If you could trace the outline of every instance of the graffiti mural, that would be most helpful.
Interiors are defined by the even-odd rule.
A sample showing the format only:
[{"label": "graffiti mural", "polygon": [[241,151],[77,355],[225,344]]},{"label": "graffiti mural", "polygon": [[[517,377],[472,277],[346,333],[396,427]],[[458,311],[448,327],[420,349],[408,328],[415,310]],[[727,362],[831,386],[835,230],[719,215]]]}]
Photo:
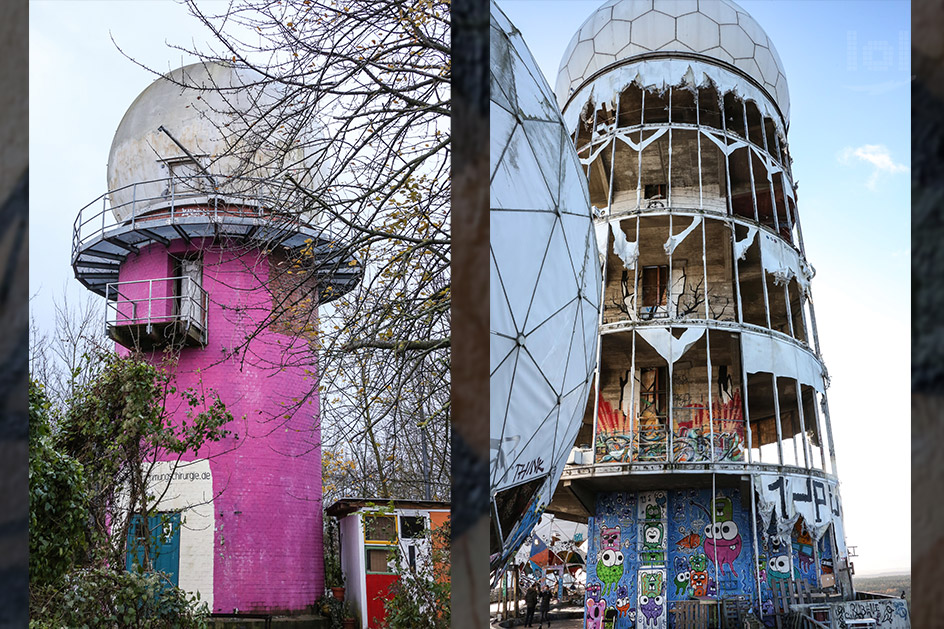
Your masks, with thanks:
[{"label": "graffiti mural", "polygon": [[[711,460],[712,452],[716,461],[740,461],[744,460],[746,439],[743,418],[743,408],[740,389],[734,389],[730,396],[725,392],[713,399],[710,411],[703,397],[693,399],[691,395],[686,393],[674,394],[676,405],[674,412],[673,458],[675,462],[703,462]],[[712,425],[711,420],[712,415],[715,417]]]},{"label": "graffiti mural", "polygon": [[658,491],[638,493],[637,514],[639,530],[638,539],[639,564],[641,568],[638,573],[637,626],[649,629],[662,629],[667,626],[666,595],[667,574],[666,567],[668,545],[666,532],[668,508],[666,492]]},{"label": "graffiti mural", "polygon": [[636,495],[632,493],[618,492],[599,495],[596,514],[588,521],[587,583],[585,607],[585,628],[590,629],[633,629],[636,621],[636,571],[638,563],[634,551],[636,539]]},{"label": "graffiti mural", "polygon": [[590,629],[664,629],[673,626],[672,612],[676,602],[699,597],[743,596],[756,602],[757,571],[754,565],[749,510],[742,508],[739,490],[725,488],[712,495],[711,489],[638,492],[614,492],[598,494],[595,516],[591,520],[587,564],[588,584],[585,605],[585,628]]},{"label": "graffiti mural", "polygon": [[[744,461],[746,449],[746,440],[741,391],[729,383],[731,377],[725,373],[726,382],[717,382],[719,394],[715,396],[709,409],[705,390],[697,394],[693,392],[695,384],[690,384],[688,371],[678,371],[673,376],[673,409],[672,460],[677,463],[714,461]],[[668,445],[666,430],[668,410],[660,399],[661,391],[657,369],[637,371],[636,386],[642,392],[635,400],[635,420],[631,422],[628,412],[629,406],[625,398],[632,394],[633,388],[628,385],[629,373],[619,379],[621,399],[611,401],[599,396],[595,454],[597,463],[618,462],[665,462]],[[703,380],[700,384],[705,389]]]},{"label": "graffiti mural", "polygon": [[848,621],[859,619],[868,618],[876,620],[878,629],[907,629],[911,628],[910,617],[907,602],[901,599],[878,599],[874,600],[852,601],[833,606],[834,615],[836,620],[836,626],[842,629],[848,628]]},{"label": "graffiti mural", "polygon": [[831,529],[815,540],[801,518],[788,534],[781,537],[776,520],[757,514],[756,529],[760,537],[755,564],[753,525],[750,506],[744,507],[738,488],[718,488],[714,494],[708,489],[599,493],[595,513],[590,521],[587,566],[588,581],[585,608],[586,629],[663,629],[673,626],[673,609],[679,601],[701,598],[727,598],[742,595],[755,610],[759,603],[762,616],[773,614],[772,592],[778,581],[803,578],[813,587],[826,585],[817,579],[832,572],[833,552]]}]

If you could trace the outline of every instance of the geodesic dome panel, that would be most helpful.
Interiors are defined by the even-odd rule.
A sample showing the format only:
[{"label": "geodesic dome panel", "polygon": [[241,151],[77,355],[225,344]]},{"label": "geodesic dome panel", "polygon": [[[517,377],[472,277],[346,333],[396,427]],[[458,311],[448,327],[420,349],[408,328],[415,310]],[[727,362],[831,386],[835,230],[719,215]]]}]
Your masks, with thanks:
[{"label": "geodesic dome panel", "polygon": [[601,278],[586,180],[551,91],[519,33],[492,2],[490,26],[491,68],[490,201],[490,489],[493,522],[492,567],[500,567],[530,532],[550,498],[570,452],[583,417],[595,367]]},{"label": "geodesic dome panel", "polygon": [[729,0],[693,0],[670,2],[647,0],[609,0],[598,9],[583,23],[564,52],[554,92],[562,108],[572,92],[599,70],[616,62],[647,53],[672,51],[701,54],[736,66],[763,87],[780,108],[785,120],[789,120],[789,94],[784,69],[777,50],[760,25],[742,8]]}]

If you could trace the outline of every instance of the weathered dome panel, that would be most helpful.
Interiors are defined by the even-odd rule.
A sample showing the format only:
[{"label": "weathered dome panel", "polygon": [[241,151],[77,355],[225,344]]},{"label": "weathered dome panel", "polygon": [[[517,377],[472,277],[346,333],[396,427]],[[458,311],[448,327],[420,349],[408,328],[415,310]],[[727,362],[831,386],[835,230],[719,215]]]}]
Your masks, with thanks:
[{"label": "weathered dome panel", "polygon": [[320,130],[313,129],[291,149],[287,150],[289,139],[276,136],[264,141],[247,129],[269,108],[277,105],[281,95],[271,86],[263,87],[261,75],[249,69],[214,63],[197,63],[177,69],[154,81],[136,98],[119,123],[109,153],[107,179],[111,205],[117,219],[122,220],[132,213],[131,203],[137,200],[159,198],[167,188],[167,178],[182,174],[197,175],[206,171],[213,175],[269,178],[290,170],[310,186],[320,180],[325,156],[325,146],[319,146]]},{"label": "weathered dome panel", "polygon": [[650,0],[612,0],[595,11],[578,30],[563,57],[555,87],[558,104],[563,108],[573,92],[586,83],[594,73],[615,62],[621,62],[647,52],[680,52],[700,54],[728,64],[734,64],[762,87],[779,108],[786,123],[789,119],[789,96],[782,64],[774,46],[763,29],[746,11],[730,0],[659,2],[654,3]]}]

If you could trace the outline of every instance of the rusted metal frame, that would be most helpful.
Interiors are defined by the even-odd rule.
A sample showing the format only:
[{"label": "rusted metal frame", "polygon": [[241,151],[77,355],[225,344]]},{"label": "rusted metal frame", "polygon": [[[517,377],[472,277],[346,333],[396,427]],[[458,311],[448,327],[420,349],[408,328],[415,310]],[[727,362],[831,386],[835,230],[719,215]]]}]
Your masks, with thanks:
[{"label": "rusted metal frame", "polygon": [[753,173],[753,160],[750,147],[751,143],[749,138],[748,125],[746,113],[746,107],[742,100],[742,114],[744,129],[745,148],[747,153],[748,169],[751,187],[751,194],[754,211],[754,217],[756,222],[760,224],[759,216],[756,197],[756,188]]},{"label": "rusted metal frame", "polygon": [[775,418],[775,423],[777,435],[778,462],[780,466],[784,465],[783,449],[782,444],[782,439],[781,418],[779,402],[779,389],[777,383],[777,377],[775,373],[771,373],[772,383],[772,389],[774,402]]},{"label": "rusted metal frame", "polygon": [[826,457],[826,447],[824,443],[825,437],[824,423],[819,411],[819,404],[817,398],[817,392],[815,387],[811,387],[812,390],[814,415],[817,426],[820,444],[819,446],[821,465],[820,469],[824,472],[827,472]]},{"label": "rusted metal frame", "polygon": [[804,468],[810,468],[812,463],[812,453],[809,449],[805,424],[801,386],[798,380],[794,378],[797,400],[797,405],[801,431],[801,442],[803,447]]},{"label": "rusted metal frame", "polygon": [[[735,291],[737,307],[737,319],[739,324],[743,324],[743,310],[739,279],[738,262],[735,252],[736,235],[736,231],[733,224],[730,224],[732,245],[732,252],[735,280]],[[733,208],[733,202],[731,189],[729,152],[726,149],[723,153],[725,165],[726,191],[727,197],[727,210],[729,216],[734,217]],[[719,93],[719,108],[726,148],[727,147],[727,133],[723,99]],[[747,386],[745,381],[744,389],[746,390]]]},{"label": "rusted metal frame", "polygon": [[836,461],[834,444],[832,435],[831,424],[826,393],[824,391],[821,395],[821,402],[825,420],[827,434],[831,468],[831,472],[833,476],[838,476]]},{"label": "rusted metal frame", "polygon": [[[632,329],[631,355],[631,368],[629,376],[631,385],[630,398],[630,450],[631,460],[633,457],[633,443],[636,433],[635,417],[638,410],[636,407],[636,369],[635,365],[636,349],[636,334],[635,325]],[[637,294],[638,290],[639,260],[639,255],[637,254],[633,277],[634,302],[637,307],[640,301]],[[637,253],[640,233],[640,216],[636,215],[636,231]],[[639,133],[641,138],[642,132]]]},{"label": "rusted metal frame", "polygon": [[[673,451],[674,433],[674,366],[675,358],[671,350],[672,346],[670,341],[669,351],[668,370],[669,377],[667,398],[668,414],[665,439],[666,443],[666,463],[674,461]],[[669,91],[668,106],[669,110],[667,187],[667,197],[666,202],[668,210],[669,226],[669,239],[673,237],[673,213],[671,209],[672,179],[672,111],[671,102],[672,90],[670,86]],[[667,323],[670,336],[672,335],[672,322],[678,318],[678,309],[673,302],[673,286],[674,282],[673,273],[673,250],[668,253]]]},{"label": "rusted metal frame", "polygon": [[[770,193],[776,233],[780,234],[779,220],[774,187],[773,177],[765,162],[765,169],[767,169],[767,173],[770,184]],[[763,149],[767,157],[773,159],[768,148],[768,143],[766,137],[766,133],[765,126],[763,122],[763,116],[761,115],[761,132],[763,144]],[[786,199],[785,197],[784,202],[786,207]]]},{"label": "rusted metal frame", "polygon": [[759,552],[760,538],[757,532],[757,519],[756,506],[757,498],[754,486],[754,474],[749,475],[750,483],[751,521],[751,531],[753,540],[754,568],[755,580],[756,578],[757,609],[760,616],[762,608],[760,573],[759,566]]}]

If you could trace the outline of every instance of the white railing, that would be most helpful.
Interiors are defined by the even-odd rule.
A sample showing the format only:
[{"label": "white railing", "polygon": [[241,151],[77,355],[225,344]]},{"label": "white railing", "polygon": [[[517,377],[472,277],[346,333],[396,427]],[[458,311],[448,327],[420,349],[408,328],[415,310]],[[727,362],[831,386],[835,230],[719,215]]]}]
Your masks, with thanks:
[{"label": "white railing", "polygon": [[[310,195],[287,180],[215,176],[212,184],[204,174],[138,182],[106,192],[81,209],[74,223],[72,249],[73,256],[90,244],[104,238],[106,233],[120,227],[147,229],[147,225],[141,224],[159,219],[170,220],[194,216],[204,216],[213,222],[221,222],[228,217],[242,217],[263,218],[288,225],[312,225],[318,222],[318,215],[300,220],[298,212],[307,215],[303,208],[311,205]],[[129,197],[129,201],[117,202],[113,200]]]},{"label": "white railing", "polygon": [[145,325],[149,327],[158,324],[177,322],[197,327],[204,337],[207,327],[207,310],[208,294],[193,278],[186,276],[108,283],[106,287],[106,328],[135,325]]}]

